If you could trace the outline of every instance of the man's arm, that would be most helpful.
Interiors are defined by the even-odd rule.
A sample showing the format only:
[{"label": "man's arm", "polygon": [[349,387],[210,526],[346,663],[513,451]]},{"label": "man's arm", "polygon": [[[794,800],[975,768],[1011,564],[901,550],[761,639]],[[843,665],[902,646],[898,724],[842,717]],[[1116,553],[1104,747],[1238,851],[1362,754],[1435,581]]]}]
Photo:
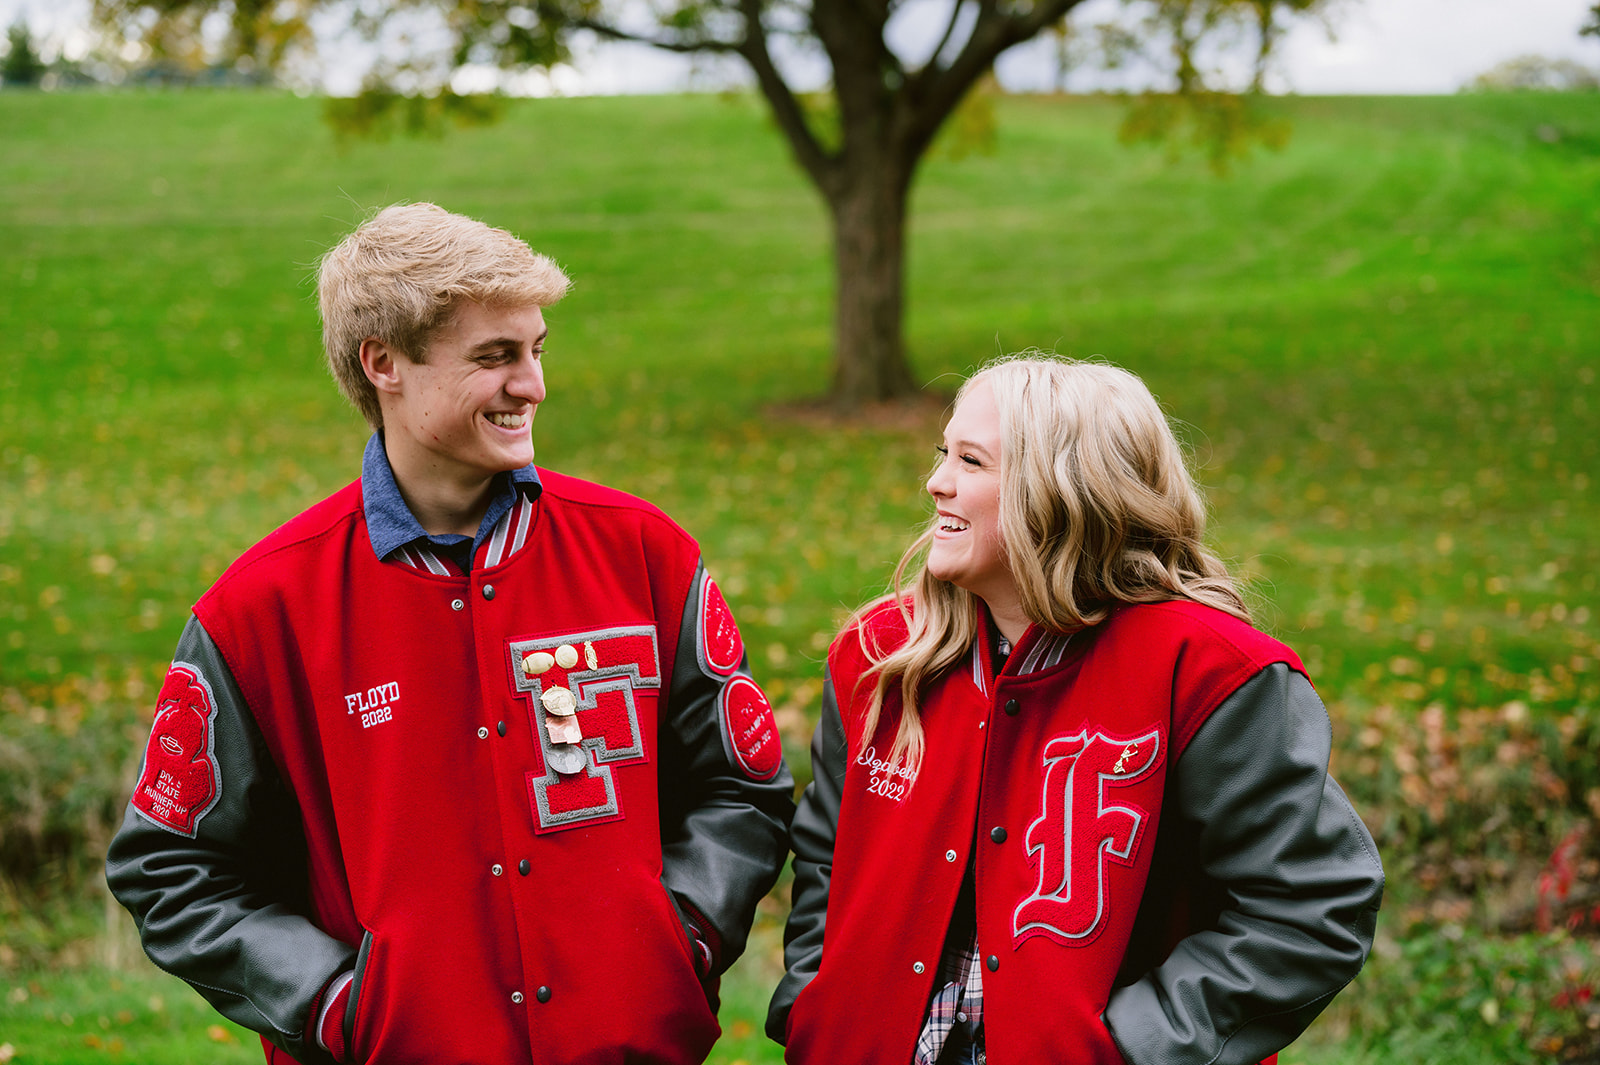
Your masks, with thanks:
[{"label": "man's arm", "polygon": [[[664,881],[703,949],[703,977],[719,976],[743,952],[758,902],[775,883],[787,854],[787,828],[793,812],[793,777],[782,758],[780,741],[767,699],[749,676],[747,660],[735,630],[721,629],[724,639],[716,639],[717,624],[732,626],[732,619],[702,566],[698,566],[684,610],[663,721],[661,795]],[[713,634],[710,647],[706,635],[708,610]]]},{"label": "man's arm", "polygon": [[789,1015],[796,999],[819,971],[839,812],[847,764],[847,742],[831,678],[825,675],[822,712],[811,745],[812,782],[806,787],[793,821],[791,837],[795,853],[791,911],[785,931],[785,973],[770,1004],[766,1029],[768,1036],[781,1044],[786,1042]]},{"label": "man's arm", "polygon": [[1227,903],[1212,927],[1183,938],[1160,966],[1112,994],[1103,1017],[1124,1057],[1133,1065],[1233,1065],[1260,1061],[1290,1043],[1359,971],[1371,946],[1384,880],[1375,843],[1329,772],[1330,728],[1325,710],[1306,678],[1279,662],[1252,678],[1212,713],[1181,756],[1168,787],[1176,789],[1175,817],[1161,825],[1161,833],[1193,833],[1201,873],[1227,890]]},{"label": "man's arm", "polygon": [[240,691],[213,640],[192,616],[183,632],[160,702],[135,793],[107,856],[106,877],[113,894],[134,916],[146,953],[161,968],[185,980],[226,1017],[261,1034],[305,1065],[333,1061],[318,1045],[308,1016],[323,990],[335,977],[354,968],[356,950],[317,929],[306,916],[305,846],[295,802],[283,784]]}]

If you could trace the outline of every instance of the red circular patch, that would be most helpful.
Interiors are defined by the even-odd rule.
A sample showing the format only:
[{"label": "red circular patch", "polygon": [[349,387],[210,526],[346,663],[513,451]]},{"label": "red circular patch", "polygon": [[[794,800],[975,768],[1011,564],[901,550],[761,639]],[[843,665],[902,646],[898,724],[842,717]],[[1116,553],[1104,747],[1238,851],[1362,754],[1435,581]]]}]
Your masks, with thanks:
[{"label": "red circular patch", "polygon": [[703,665],[709,672],[724,676],[731,675],[738,667],[744,654],[744,645],[733,616],[719,588],[708,574],[703,583],[700,623],[700,650]]},{"label": "red circular patch", "polygon": [[728,683],[721,695],[724,726],[734,755],[740,766],[749,777],[758,781],[769,781],[775,776],[782,763],[781,741],[769,701],[758,685],[748,677],[738,676]]}]

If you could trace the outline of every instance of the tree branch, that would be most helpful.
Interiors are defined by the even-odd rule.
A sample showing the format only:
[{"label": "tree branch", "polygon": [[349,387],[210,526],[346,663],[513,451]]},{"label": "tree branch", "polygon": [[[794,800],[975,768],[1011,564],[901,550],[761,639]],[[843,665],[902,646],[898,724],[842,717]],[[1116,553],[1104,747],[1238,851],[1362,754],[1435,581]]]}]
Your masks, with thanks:
[{"label": "tree branch", "polygon": [[567,24],[574,28],[584,29],[611,40],[643,44],[666,51],[681,54],[709,53],[725,55],[742,53],[739,42],[730,42],[708,37],[680,39],[664,38],[622,29],[618,26],[579,15],[566,17]]},{"label": "tree branch", "polygon": [[815,135],[800,103],[777,69],[767,46],[766,31],[761,19],[763,0],[740,0],[740,8],[745,20],[745,35],[736,50],[750,66],[780,128],[788,140],[797,160],[820,189],[827,189],[832,180],[834,161],[823,148]]},{"label": "tree branch", "polygon": [[990,70],[1000,54],[1014,45],[1030,39],[1047,27],[1061,20],[1083,0],[1039,0],[1018,14],[1004,14],[995,0],[977,0],[978,14],[971,34],[956,57],[943,68],[933,61],[908,82],[903,120],[908,147],[918,154],[930,144],[943,123],[978,79]]},{"label": "tree branch", "polygon": [[952,9],[950,18],[937,45],[930,54],[928,62],[924,69],[931,67],[937,68],[938,59],[951,39],[967,0],[955,0]]},{"label": "tree branch", "polygon": [[[888,114],[891,93],[906,82],[898,58],[889,51],[882,38],[889,11],[883,0],[813,0],[811,7],[812,30],[828,55],[845,138],[844,152],[852,151],[851,137],[862,134],[873,137],[888,133],[883,127]],[[893,73],[893,86],[886,84],[886,75]]]}]

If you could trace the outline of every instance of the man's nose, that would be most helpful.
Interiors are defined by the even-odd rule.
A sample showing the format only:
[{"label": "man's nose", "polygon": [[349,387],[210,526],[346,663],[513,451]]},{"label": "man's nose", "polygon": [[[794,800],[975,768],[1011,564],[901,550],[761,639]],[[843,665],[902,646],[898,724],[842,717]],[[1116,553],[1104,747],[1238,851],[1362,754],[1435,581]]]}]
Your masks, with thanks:
[{"label": "man's nose", "polygon": [[519,360],[517,371],[508,383],[507,391],[511,394],[535,404],[543,402],[547,395],[542,360],[530,353],[525,355]]}]

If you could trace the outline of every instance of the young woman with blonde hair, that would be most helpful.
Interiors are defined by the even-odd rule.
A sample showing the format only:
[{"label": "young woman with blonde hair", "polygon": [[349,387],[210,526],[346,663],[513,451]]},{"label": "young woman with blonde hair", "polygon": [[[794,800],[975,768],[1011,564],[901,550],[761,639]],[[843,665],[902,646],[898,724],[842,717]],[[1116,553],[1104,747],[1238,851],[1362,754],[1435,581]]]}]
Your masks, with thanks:
[{"label": "young woman with blonde hair", "polygon": [[786,937],[787,973],[774,998],[767,1027],[792,1062],[901,1063],[969,1062],[1197,1065],[1267,1061],[1298,1035],[1360,968],[1370,948],[1384,880],[1372,839],[1328,772],[1329,720],[1294,651],[1250,626],[1247,606],[1222,562],[1204,546],[1205,507],[1165,415],[1137,376],[1107,365],[1028,355],[987,365],[961,388],[928,487],[938,513],[896,568],[893,594],[860,610],[831,647],[810,785],[794,822],[795,900]]}]

